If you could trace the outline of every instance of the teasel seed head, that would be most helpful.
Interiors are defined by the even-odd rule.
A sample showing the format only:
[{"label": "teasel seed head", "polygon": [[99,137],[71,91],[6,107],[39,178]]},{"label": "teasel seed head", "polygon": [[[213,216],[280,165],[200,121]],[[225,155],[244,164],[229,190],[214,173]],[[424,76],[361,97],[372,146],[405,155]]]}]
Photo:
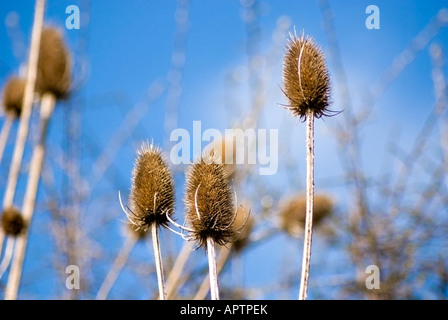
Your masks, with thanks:
[{"label": "teasel seed head", "polygon": [[25,227],[25,223],[23,218],[21,214],[16,207],[9,207],[3,211],[1,218],[1,223],[3,230],[6,235],[15,236],[19,235]]},{"label": "teasel seed head", "polygon": [[25,80],[21,78],[13,76],[7,82],[4,88],[2,98],[2,103],[4,110],[5,114],[16,118],[20,117],[21,111],[22,109],[23,97],[25,86]]},{"label": "teasel seed head", "polygon": [[174,183],[171,172],[160,149],[152,144],[144,142],[138,152],[133,171],[132,184],[130,198],[130,213],[128,217],[131,223],[136,229],[145,231],[154,223],[166,227],[168,223],[167,215],[172,215],[174,211],[175,198],[174,197]]},{"label": "teasel seed head", "polygon": [[[285,200],[281,205],[280,212],[280,227],[291,235],[294,236],[299,236],[304,228],[306,219],[306,195],[299,195]],[[328,216],[333,212],[334,204],[333,200],[328,196],[324,194],[316,194],[314,198],[313,213],[313,225],[317,226],[322,222],[324,218]]]},{"label": "teasel seed head", "polygon": [[36,82],[36,91],[42,94],[47,93],[51,93],[58,99],[64,98],[68,96],[70,90],[72,69],[70,54],[64,42],[61,31],[53,27],[44,27],[42,31],[39,56],[38,61],[38,68]]},{"label": "teasel seed head", "polygon": [[306,118],[306,114],[310,109],[313,113],[314,117],[318,118],[332,115],[334,111],[328,110],[330,102],[330,79],[323,54],[321,50],[310,37],[305,37],[302,33],[302,36],[292,35],[287,46],[283,66],[283,75],[284,85],[283,92],[290,102],[285,107],[292,111],[293,115],[299,117],[303,122]]},{"label": "teasel seed head", "polygon": [[207,241],[209,237],[218,245],[224,245],[231,241],[235,234],[233,227],[235,216],[231,189],[229,181],[226,175],[224,165],[211,156],[203,156],[199,161],[192,164],[187,173],[185,200],[186,218],[191,229],[191,239],[197,241],[199,247],[206,247]]}]

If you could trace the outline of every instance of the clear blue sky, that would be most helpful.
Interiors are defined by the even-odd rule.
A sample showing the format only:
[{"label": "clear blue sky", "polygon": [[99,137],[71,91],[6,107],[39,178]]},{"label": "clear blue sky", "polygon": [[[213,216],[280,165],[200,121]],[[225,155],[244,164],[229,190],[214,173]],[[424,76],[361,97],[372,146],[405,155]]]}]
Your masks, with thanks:
[{"label": "clear blue sky", "polygon": [[[72,4],[78,5],[81,11],[89,10],[88,24],[85,16],[81,16],[81,30],[64,30],[68,45],[75,54],[75,81],[80,84],[75,99],[80,104],[82,120],[81,151],[83,173],[88,177],[97,150],[92,151],[93,145],[100,148],[105,147],[123,120],[128,110],[144,99],[147,88],[158,79],[165,85],[171,66],[175,28],[176,1],[110,0],[77,1],[73,0],[48,0],[45,20],[64,28],[66,17],[65,8]],[[193,0],[190,5],[185,61],[181,84],[182,94],[179,105],[178,127],[191,130],[193,121],[200,120],[203,128],[227,129],[234,119],[227,109],[233,102],[236,109],[246,110],[248,106],[248,83],[240,83],[235,91],[229,93],[228,76],[235,70],[246,65],[246,30],[241,18],[242,7],[238,0]],[[344,1],[329,1],[334,13],[335,29],[354,104],[361,107],[364,98],[363,93],[377,81],[396,58],[443,7],[448,5],[446,1]],[[363,154],[367,169],[376,172],[383,160],[390,128],[399,126],[403,133],[401,142],[405,145],[414,139],[415,130],[434,105],[429,46],[425,46],[387,89],[375,105],[371,124],[364,133],[364,141],[376,146]],[[323,29],[322,17],[317,1],[267,0],[261,4],[262,14],[258,24],[261,30],[260,53],[272,52],[278,59],[272,62],[269,84],[263,93],[268,104],[259,127],[279,129],[279,140],[287,140],[296,135],[302,141],[304,127],[277,105],[286,102],[280,90],[283,44],[273,44],[272,35],[281,17],[287,17],[298,32],[304,31],[315,39],[327,54],[329,45]],[[136,148],[142,140],[148,139],[162,145],[167,96],[165,92],[141,118],[137,128],[116,155],[106,179],[101,180],[96,191],[103,201],[109,200],[108,210],[115,208],[108,232],[99,231],[101,243],[112,237],[109,262],[121,245],[120,231],[123,215],[117,205],[116,192],[108,181],[113,181],[125,195],[129,188],[130,178]],[[33,16],[34,0],[4,1],[0,4],[0,86],[25,63]],[[300,260],[301,241],[292,242],[288,237],[279,236],[245,256],[245,285],[250,286],[267,286],[277,280],[282,264]],[[317,123],[316,146],[317,185],[326,178],[337,175],[340,169],[334,141],[329,129],[338,119],[330,118]],[[50,145],[55,146],[67,140],[60,133],[66,124],[64,115],[66,104],[61,104],[54,116],[50,130]],[[365,28],[366,6],[376,4],[380,10],[380,30],[369,30]],[[429,42],[439,44],[448,55],[448,28],[444,28]],[[26,296],[51,298],[51,291],[42,293],[39,284],[27,286]],[[17,27],[19,38],[8,33],[11,29],[6,27],[7,18],[12,19],[14,11],[19,18]],[[281,168],[278,175],[266,178],[265,184],[282,185],[287,173]],[[342,110],[337,84],[334,85],[333,109]],[[26,269],[34,272],[45,263],[29,258]],[[303,142],[294,153],[300,165],[304,165]],[[0,169],[0,192],[5,188],[7,168]],[[302,188],[303,169],[296,185],[289,185],[285,192],[293,192],[294,186]],[[316,241],[316,260],[325,260],[325,256],[319,255],[319,241]],[[42,213],[42,220],[36,224],[44,229],[48,216]],[[296,291],[280,296],[287,299],[296,297]],[[11,159],[12,149],[10,144],[4,159]],[[40,252],[44,242],[30,246]],[[88,210],[96,211],[101,205],[93,204]],[[81,69],[81,58],[86,59],[86,69]],[[133,295],[132,298],[144,298],[144,293]],[[329,58],[330,75],[335,73]],[[96,273],[102,277],[107,266]],[[182,209],[182,201],[178,199],[178,208]],[[19,188],[17,198],[24,193]],[[260,298],[280,298],[274,295]],[[85,48],[80,40],[87,40]],[[43,237],[35,236],[43,241],[49,241]],[[178,187],[181,198],[182,185]]]}]

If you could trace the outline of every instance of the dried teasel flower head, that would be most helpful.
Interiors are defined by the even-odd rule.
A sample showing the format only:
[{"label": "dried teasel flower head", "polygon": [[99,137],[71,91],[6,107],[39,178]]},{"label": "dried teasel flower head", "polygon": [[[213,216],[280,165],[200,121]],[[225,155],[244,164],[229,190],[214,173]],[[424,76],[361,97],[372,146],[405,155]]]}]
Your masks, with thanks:
[{"label": "dried teasel flower head", "polygon": [[330,103],[330,78],[322,51],[315,43],[312,38],[303,36],[298,37],[295,33],[288,42],[283,63],[283,75],[284,87],[283,91],[290,103],[285,107],[292,111],[293,115],[298,117],[304,121],[309,110],[313,112],[314,117],[318,118],[332,115],[333,111],[327,109]]},{"label": "dried teasel flower head", "polygon": [[13,76],[7,82],[4,88],[2,96],[2,103],[4,110],[5,114],[14,118],[18,118],[20,116],[22,108],[24,90],[25,88],[25,80],[21,78]]},{"label": "dried teasel flower head", "polygon": [[174,195],[174,183],[171,172],[160,149],[152,144],[144,142],[141,146],[137,153],[137,157],[134,165],[130,198],[130,204],[128,217],[131,223],[136,229],[145,231],[154,223],[166,227],[168,223],[167,215],[173,215],[175,202]]},{"label": "dried teasel flower head", "polygon": [[[285,200],[280,207],[280,227],[291,235],[296,237],[299,236],[304,228],[306,219],[306,195],[300,195]],[[333,200],[328,196],[324,194],[316,194],[314,198],[313,211],[313,225],[318,226],[323,220],[326,217],[333,212],[334,204]]]},{"label": "dried teasel flower head", "polygon": [[191,229],[191,239],[197,241],[199,247],[206,247],[207,242],[207,238],[211,238],[217,245],[224,245],[231,241],[235,233],[233,226],[236,214],[234,210],[231,188],[225,172],[224,165],[211,156],[203,156],[199,161],[192,164],[187,173],[185,198],[186,218]]},{"label": "dried teasel flower head", "polygon": [[1,225],[3,230],[6,235],[15,236],[19,235],[25,227],[25,223],[23,218],[20,212],[19,212],[17,208],[13,207],[9,207],[4,210],[1,217]]},{"label": "dried teasel flower head", "polygon": [[42,31],[38,63],[38,67],[36,81],[36,91],[40,93],[40,94],[49,93],[53,94],[58,99],[67,97],[69,93],[71,85],[71,80],[72,68],[70,54],[64,42],[61,31],[54,27],[44,27]]},{"label": "dried teasel flower head", "polygon": [[235,236],[234,236],[232,248],[237,252],[241,252],[245,248],[249,242],[249,238],[253,228],[254,224],[254,218],[246,208],[248,206],[238,206],[238,207],[234,223],[233,224],[233,228],[235,232]]}]

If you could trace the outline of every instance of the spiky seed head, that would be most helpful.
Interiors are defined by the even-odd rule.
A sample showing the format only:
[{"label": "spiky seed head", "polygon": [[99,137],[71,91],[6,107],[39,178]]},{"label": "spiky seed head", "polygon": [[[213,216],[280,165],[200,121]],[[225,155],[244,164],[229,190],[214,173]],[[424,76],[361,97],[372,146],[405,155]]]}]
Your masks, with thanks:
[{"label": "spiky seed head", "polygon": [[[293,236],[299,236],[305,225],[306,217],[306,195],[300,195],[295,197],[289,198],[283,201],[280,210],[280,224],[281,228]],[[322,222],[324,218],[328,216],[332,213],[334,206],[334,202],[328,195],[322,194],[316,194],[314,198],[313,211],[313,225],[317,226]]]},{"label": "spiky seed head", "polygon": [[20,116],[22,108],[23,98],[25,87],[25,80],[21,78],[13,76],[7,82],[4,88],[2,97],[3,95],[2,103],[4,110],[5,114],[17,118]]},{"label": "spiky seed head", "polygon": [[174,197],[174,183],[171,172],[160,149],[152,144],[144,142],[138,152],[133,171],[132,184],[130,198],[130,211],[129,218],[131,223],[137,230],[141,229],[145,231],[154,223],[166,227],[168,223],[167,215],[172,215],[174,211],[175,198]]},{"label": "spiky seed head", "polygon": [[284,88],[283,91],[290,103],[286,107],[291,110],[294,116],[298,116],[303,122],[309,110],[313,112],[314,117],[318,118],[331,115],[332,111],[328,110],[330,102],[330,79],[323,54],[321,50],[310,37],[305,37],[302,33],[302,36],[292,35],[287,45],[286,52],[284,56],[283,71]]},{"label": "spiky seed head", "polygon": [[39,56],[38,61],[38,67],[36,81],[36,91],[40,93],[40,94],[49,93],[53,94],[58,99],[67,97],[70,91],[72,70],[71,60],[69,52],[64,42],[61,31],[53,27],[44,27],[42,31]]},{"label": "spiky seed head", "polygon": [[235,234],[235,232],[232,226],[234,219],[234,211],[231,188],[225,172],[224,165],[211,156],[203,156],[199,161],[192,164],[187,173],[185,198],[186,216],[189,225],[194,231],[191,235],[192,239],[197,241],[199,247],[206,247],[207,238],[211,238],[217,245],[225,245],[230,241]]},{"label": "spiky seed head", "polygon": [[7,208],[3,211],[1,219],[1,223],[3,230],[6,235],[15,236],[19,235],[25,227],[25,223],[23,218],[21,214],[16,207],[10,207],[8,208]]},{"label": "spiky seed head", "polygon": [[253,228],[254,224],[254,218],[246,208],[246,206],[239,206],[237,212],[234,223],[233,224],[233,228],[235,232],[235,236],[234,236],[232,248],[237,252],[241,252],[245,248],[249,242],[249,238]]}]

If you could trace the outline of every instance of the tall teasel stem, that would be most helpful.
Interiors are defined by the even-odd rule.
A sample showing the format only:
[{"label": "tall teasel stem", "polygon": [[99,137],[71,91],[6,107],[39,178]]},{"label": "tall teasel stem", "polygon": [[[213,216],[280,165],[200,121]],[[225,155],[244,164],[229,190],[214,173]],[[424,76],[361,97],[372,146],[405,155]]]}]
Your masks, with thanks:
[{"label": "tall teasel stem", "polygon": [[310,269],[313,215],[314,193],[314,117],[318,118],[331,115],[332,111],[327,109],[330,102],[330,79],[323,54],[320,49],[311,38],[303,36],[299,37],[294,33],[289,41],[284,59],[283,73],[284,85],[283,91],[290,103],[286,108],[293,112],[293,116],[298,116],[301,120],[306,121],[306,163],[307,167],[306,186],[306,216],[301,278],[299,293],[299,299],[303,300],[307,298],[307,292]]},{"label": "tall teasel stem", "polygon": [[2,160],[2,159],[5,147],[6,147],[6,145],[9,134],[11,128],[13,123],[13,119],[11,116],[7,116],[2,127],[0,135],[0,165]]},{"label": "tall teasel stem", "polygon": [[24,150],[29,127],[29,121],[31,114],[36,80],[40,41],[43,22],[45,4],[45,0],[36,0],[34,19],[28,63],[27,72],[27,78],[24,92],[22,109],[19,126],[17,134],[16,142],[11,163],[11,167],[9,171],[8,182],[3,201],[3,209],[12,206],[16,187],[21,165]]},{"label": "tall teasel stem", "polygon": [[[3,91],[2,98],[2,105],[4,113],[6,117],[5,121],[2,127],[0,135],[0,165],[2,160],[4,151],[6,147],[7,142],[12,125],[14,121],[20,117],[22,109],[24,91],[26,82],[25,79],[13,76],[7,82]],[[3,245],[5,234],[2,228],[0,228],[0,257],[1,257]],[[12,183],[10,186],[13,187]]]},{"label": "tall teasel stem", "polygon": [[312,232],[313,216],[314,194],[314,116],[312,110],[308,110],[306,121],[307,126],[306,131],[306,137],[307,141],[306,146],[307,153],[306,158],[307,171],[306,176],[306,210],[305,231],[303,251],[302,264],[301,279],[299,293],[299,300],[305,300],[307,296],[307,291],[309,275],[311,254]]},{"label": "tall teasel stem", "polygon": [[219,300],[219,295],[218,278],[217,267],[214,242],[212,238],[208,237],[207,240],[207,250],[209,267],[210,289],[211,296],[211,300]]},{"label": "tall teasel stem", "polygon": [[166,293],[161,252],[160,247],[159,230],[159,226],[168,227],[168,217],[173,214],[174,208],[174,182],[169,168],[160,149],[152,144],[147,143],[143,143],[137,155],[133,171],[132,184],[130,200],[130,206],[127,211],[123,208],[132,225],[138,230],[146,230],[151,229],[157,275],[160,300],[166,300]]},{"label": "tall teasel stem", "polygon": [[155,262],[158,282],[159,294],[159,300],[166,300],[166,293],[164,276],[162,259],[160,247],[159,229],[157,225],[154,223],[151,227],[153,247],[154,251]]},{"label": "tall teasel stem", "polygon": [[[35,84],[36,90],[41,95],[40,118],[40,128],[38,144],[34,147],[31,160],[27,184],[22,208],[23,218],[28,228],[18,237],[10,274],[8,280],[5,297],[9,301],[17,298],[21,277],[26,248],[28,239],[29,229],[34,212],[36,199],[45,153],[47,134],[49,123],[58,99],[68,96],[71,84],[71,60],[61,34],[58,30],[51,28],[43,28],[41,34]],[[24,102],[21,119],[22,121],[23,114],[25,107]]]},{"label": "tall teasel stem", "polygon": [[[31,161],[29,174],[22,211],[24,220],[27,225],[31,225],[31,221],[33,216],[37,191],[39,183],[40,175],[42,168],[45,150],[45,143],[49,121],[55,105],[55,98],[51,93],[47,93],[42,97],[41,110],[41,125],[40,140],[34,149]],[[26,249],[29,229],[26,229],[17,239],[16,247],[6,290],[5,299],[10,300],[16,300],[18,292]]]}]

